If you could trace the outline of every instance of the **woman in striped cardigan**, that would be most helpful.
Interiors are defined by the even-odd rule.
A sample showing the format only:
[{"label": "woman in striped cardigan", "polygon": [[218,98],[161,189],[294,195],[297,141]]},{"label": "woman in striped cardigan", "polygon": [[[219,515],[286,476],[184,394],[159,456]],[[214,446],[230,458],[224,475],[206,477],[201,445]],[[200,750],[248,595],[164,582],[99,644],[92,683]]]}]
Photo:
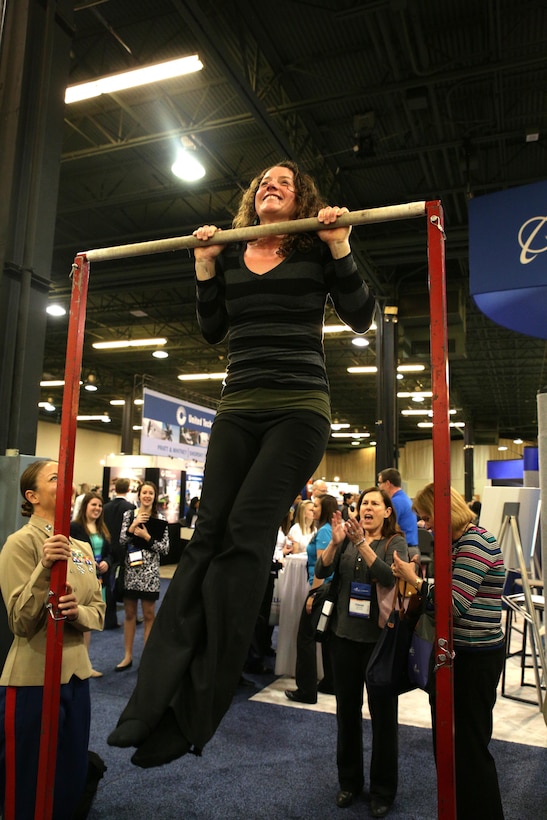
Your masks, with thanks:
[{"label": "woman in striped cardigan", "polygon": [[[501,625],[501,597],[504,583],[505,571],[501,550],[494,535],[473,523],[475,517],[460,494],[451,488],[453,639],[455,654],[453,665],[454,688],[455,760],[457,820],[504,820],[495,761],[488,748],[492,733],[492,714],[505,654],[504,637]],[[414,508],[427,527],[434,529],[434,484],[429,484],[417,494],[414,500]],[[402,562],[395,553],[393,570],[396,575],[422,588],[427,582],[416,577],[414,564]],[[434,687],[430,697],[433,725],[435,729],[435,692]],[[434,586],[427,589],[428,598],[434,603]]]}]

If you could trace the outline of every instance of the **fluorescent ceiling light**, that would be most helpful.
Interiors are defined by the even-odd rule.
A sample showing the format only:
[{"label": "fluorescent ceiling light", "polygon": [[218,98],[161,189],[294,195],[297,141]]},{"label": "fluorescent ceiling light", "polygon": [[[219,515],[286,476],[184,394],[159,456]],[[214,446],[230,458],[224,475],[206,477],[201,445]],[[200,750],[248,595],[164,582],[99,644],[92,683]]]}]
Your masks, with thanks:
[{"label": "fluorescent ceiling light", "polygon": [[40,382],[40,387],[60,387],[64,386],[65,382],[64,380],[43,380],[41,381]]},{"label": "fluorescent ceiling light", "polygon": [[[345,324],[323,324],[323,334],[332,333],[354,332],[350,326]],[[377,327],[375,323],[372,323],[369,328],[367,332],[375,331]]]},{"label": "fluorescent ceiling light", "polygon": [[372,434],[369,432],[361,432],[359,433],[355,432],[334,432],[331,434],[333,438],[356,438],[354,439],[363,438],[369,438]]},{"label": "fluorescent ceiling light", "polygon": [[48,412],[53,412],[57,409],[56,408],[54,404],[48,400],[48,401],[38,403],[38,406]]},{"label": "fluorescent ceiling light", "polygon": [[65,103],[69,104],[79,101],[99,96],[105,93],[111,93],[169,79],[203,69],[203,65],[197,54],[189,56],[106,76],[87,82],[77,84],[67,87],[65,94]]},{"label": "fluorescent ceiling light", "polygon": [[134,405],[142,405],[144,404],[144,400],[142,398],[138,398],[134,400]]},{"label": "fluorescent ceiling light", "polygon": [[46,309],[46,311],[49,315],[58,317],[66,314],[66,309],[62,305],[56,304],[50,304]]},{"label": "fluorescent ceiling light", "polygon": [[396,370],[401,373],[410,372],[420,372],[425,370],[425,365],[421,364],[407,364],[403,365],[399,365]]},{"label": "fluorescent ceiling light", "polygon": [[359,347],[365,347],[370,345],[368,344],[370,344],[368,340],[362,336],[356,336],[358,337],[354,337],[351,341],[354,346]]},{"label": "fluorescent ceiling light", "polygon": [[152,356],[159,359],[163,359],[168,358],[169,355],[167,351],[161,350],[155,350],[157,351],[153,351]]},{"label": "fluorescent ceiling light", "polygon": [[524,442],[521,438],[517,438],[513,440],[513,442],[514,444],[519,445],[523,444]]},{"label": "fluorescent ceiling light", "polygon": [[140,347],[165,345],[167,342],[167,338],[145,338],[143,339],[119,340],[107,342],[97,342],[92,344],[93,348],[98,350],[103,349],[123,349]]},{"label": "fluorescent ceiling light", "polygon": [[[401,415],[406,416],[412,416],[427,415],[432,416],[434,412],[430,409],[426,408],[421,408],[419,409],[406,409],[401,411]],[[457,410],[455,409],[450,409],[449,412],[450,415],[456,414]]]},{"label": "fluorescent ceiling light", "polygon": [[432,398],[433,395],[431,391],[415,391],[411,392],[405,391],[396,393],[398,398],[412,398],[417,395],[419,395],[425,398]]},{"label": "fluorescent ceiling light", "polygon": [[138,431],[143,429],[142,426],[143,425],[133,425],[132,429],[135,431]]},{"label": "fluorescent ceiling light", "polygon": [[178,150],[177,158],[171,167],[172,174],[185,181],[191,182],[196,181],[204,177],[206,172],[204,167],[197,159],[193,151],[183,147]]},{"label": "fluorescent ceiling light", "polygon": [[125,400],[123,399],[113,399],[108,403],[113,406],[124,406],[125,404]]},{"label": "fluorescent ceiling light", "polygon": [[[450,422],[448,427],[461,428],[465,428],[465,422]],[[433,422],[419,422],[416,427],[423,428],[429,428],[433,427]]]},{"label": "fluorescent ceiling light", "polygon": [[377,372],[377,366],[362,366],[360,367],[348,367],[347,370],[348,373],[359,374],[372,374]]},{"label": "fluorescent ceiling light", "polygon": [[212,380],[220,380],[226,377],[226,372],[219,373],[207,373],[185,374],[179,374],[177,378],[182,381],[189,381]]},{"label": "fluorescent ceiling light", "polygon": [[331,424],[331,429],[334,431],[338,431],[342,429],[346,429],[350,427],[350,423],[341,423],[335,422]]},{"label": "fluorescent ceiling light", "polygon": [[498,446],[498,451],[507,451],[508,449],[508,447],[503,445]]},{"label": "fluorescent ceiling light", "polygon": [[104,423],[110,423],[111,419],[106,413],[101,415],[77,415],[77,421],[100,421]]}]

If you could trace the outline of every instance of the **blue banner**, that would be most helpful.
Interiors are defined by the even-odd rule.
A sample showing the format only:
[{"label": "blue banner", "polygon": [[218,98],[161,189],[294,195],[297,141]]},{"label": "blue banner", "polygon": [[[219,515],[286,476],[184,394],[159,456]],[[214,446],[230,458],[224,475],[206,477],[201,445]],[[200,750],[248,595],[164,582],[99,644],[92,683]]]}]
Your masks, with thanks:
[{"label": "blue banner", "polygon": [[160,455],[179,458],[196,463],[204,463],[215,411],[144,388],[143,393],[143,417],[141,437],[141,454]]},{"label": "blue banner", "polygon": [[545,312],[547,301],[547,182],[541,182],[477,198],[469,201],[469,236],[470,292],[480,310],[498,324],[521,333],[547,339],[547,324]]}]

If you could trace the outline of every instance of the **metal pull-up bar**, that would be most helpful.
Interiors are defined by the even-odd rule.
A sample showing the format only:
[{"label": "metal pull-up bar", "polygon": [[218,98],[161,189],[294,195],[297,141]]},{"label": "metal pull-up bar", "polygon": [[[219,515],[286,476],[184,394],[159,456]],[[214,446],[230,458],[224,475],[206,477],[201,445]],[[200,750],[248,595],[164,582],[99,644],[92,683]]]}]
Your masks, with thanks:
[{"label": "metal pull-up bar", "polygon": [[[446,647],[445,651],[435,650],[438,669],[436,677],[437,699],[437,774],[438,816],[444,820],[455,820],[455,806],[452,670],[450,660],[452,637],[450,538],[450,445],[447,365],[448,359],[443,213],[440,201],[421,201],[373,209],[349,212],[341,216],[333,223],[326,225],[313,218],[220,231],[210,240],[204,241],[188,236],[85,251],[76,254],[72,269],[73,281],[68,332],[63,407],[60,436],[59,474],[55,522],[55,533],[68,533],[80,377],[81,373],[86,305],[90,263],[135,256],[168,252],[208,245],[248,241],[275,234],[291,234],[427,216],[427,226],[431,322],[431,347],[434,427],[433,433],[436,537],[435,541],[436,583],[436,647]],[[63,629],[63,621],[52,618],[48,622],[40,755],[36,802],[35,820],[51,820],[56,759]],[[51,596],[54,603],[63,594],[66,581],[66,566],[54,565],[51,578]]]},{"label": "metal pull-up bar", "polygon": [[380,222],[400,220],[426,216],[426,201],[349,212],[339,216],[335,223],[325,225],[314,217],[218,231],[211,240],[200,240],[191,235],[85,251],[80,252],[90,263],[128,257],[160,253],[205,246],[212,244],[226,244],[254,240],[266,236],[281,234],[292,234]]}]

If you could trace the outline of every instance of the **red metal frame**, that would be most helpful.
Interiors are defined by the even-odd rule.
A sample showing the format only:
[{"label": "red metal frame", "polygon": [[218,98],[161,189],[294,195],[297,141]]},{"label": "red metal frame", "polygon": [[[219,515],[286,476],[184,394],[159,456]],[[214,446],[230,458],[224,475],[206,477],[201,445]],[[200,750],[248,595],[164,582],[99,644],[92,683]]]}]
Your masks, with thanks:
[{"label": "red metal frame", "polygon": [[[69,535],[75,443],[86,309],[89,274],[89,265],[84,255],[77,255],[72,268],[73,280],[68,329],[64,387],[60,437],[59,461],[54,532]],[[52,567],[50,585],[50,605],[48,622],[40,747],[35,810],[35,820],[49,820],[52,816],[57,748],[64,619],[58,619],[58,599],[66,591],[66,562],[58,561]]]},{"label": "red metal frame", "polygon": [[436,659],[440,666],[436,674],[436,744],[438,817],[452,820],[456,817],[454,739],[452,654],[453,650],[452,617],[451,503],[450,498],[450,443],[448,377],[448,348],[443,210],[440,201],[426,202],[428,242],[432,387],[433,431],[433,471],[435,488],[434,503],[435,543],[435,573]]},{"label": "red metal frame", "polygon": [[[431,329],[431,345],[433,428],[433,454],[435,493],[435,560],[436,646],[445,641],[446,650],[443,654],[450,660],[453,648],[452,627],[450,494],[450,449],[448,375],[448,352],[443,212],[440,201],[425,202],[427,221]],[[69,533],[75,443],[89,270],[89,263],[85,254],[77,254],[73,267],[73,283],[68,333],[59,461],[59,473],[55,520],[55,532]],[[45,678],[35,820],[51,820],[52,814],[57,744],[63,633],[63,621],[51,617],[48,622]],[[456,820],[455,790],[453,696],[453,675],[450,661],[442,664],[436,675],[437,698],[436,715],[437,733],[438,817],[444,820]],[[56,616],[58,597],[64,593],[66,582],[66,563],[58,562],[51,571],[51,614]]]}]

